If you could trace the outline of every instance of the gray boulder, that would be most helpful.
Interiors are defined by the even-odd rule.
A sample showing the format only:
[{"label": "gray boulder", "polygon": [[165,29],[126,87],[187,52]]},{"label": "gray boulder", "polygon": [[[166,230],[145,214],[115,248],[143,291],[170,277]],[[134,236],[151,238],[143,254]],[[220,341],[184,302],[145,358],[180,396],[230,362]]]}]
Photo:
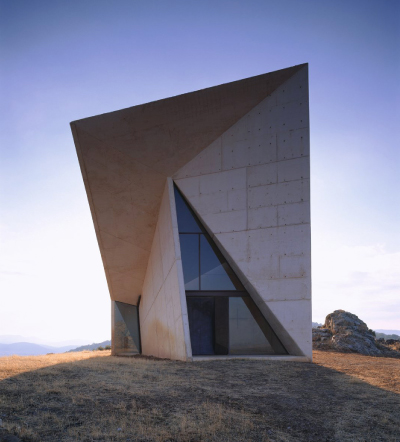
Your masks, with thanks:
[{"label": "gray boulder", "polygon": [[375,336],[375,332],[369,329],[366,323],[353,314],[342,310],[337,310],[327,316],[323,326],[313,329],[313,348],[321,350],[331,350],[343,352],[351,352],[371,356],[383,356],[400,357],[400,353],[394,350],[383,343],[376,340]]}]

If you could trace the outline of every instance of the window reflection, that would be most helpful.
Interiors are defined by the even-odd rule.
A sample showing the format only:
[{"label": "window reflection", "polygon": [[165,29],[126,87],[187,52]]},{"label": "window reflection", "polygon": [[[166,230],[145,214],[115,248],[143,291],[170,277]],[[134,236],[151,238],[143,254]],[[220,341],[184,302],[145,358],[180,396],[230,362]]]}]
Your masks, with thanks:
[{"label": "window reflection", "polygon": [[185,290],[211,290],[215,291],[224,290],[244,290],[244,288],[226,261],[211,240],[207,234],[192,234],[184,233],[180,235],[181,254],[185,286]]},{"label": "window reflection", "polygon": [[244,289],[241,285],[222,256],[213,249],[211,240],[204,235],[200,235],[200,258],[201,280],[201,290],[229,290]]},{"label": "window reflection", "polygon": [[[244,302],[244,298],[238,297],[231,297],[229,300],[229,346],[230,354],[275,354],[275,352],[249,309]],[[246,298],[247,303],[255,304],[250,298]]]},{"label": "window reflection", "polygon": [[201,227],[197,220],[192,213],[190,209],[187,205],[179,191],[174,187],[176,207],[178,224],[179,232],[182,233],[193,233],[198,232],[198,233],[202,232]]},{"label": "window reflection", "polygon": [[125,354],[136,354],[140,353],[140,342],[137,306],[132,305],[120,302],[114,301],[114,307],[113,312],[114,316],[113,337],[113,346],[114,354],[118,355]]},{"label": "window reflection", "polygon": [[184,276],[185,290],[200,290],[199,281],[199,235],[195,234],[181,234],[180,236],[181,256]]}]

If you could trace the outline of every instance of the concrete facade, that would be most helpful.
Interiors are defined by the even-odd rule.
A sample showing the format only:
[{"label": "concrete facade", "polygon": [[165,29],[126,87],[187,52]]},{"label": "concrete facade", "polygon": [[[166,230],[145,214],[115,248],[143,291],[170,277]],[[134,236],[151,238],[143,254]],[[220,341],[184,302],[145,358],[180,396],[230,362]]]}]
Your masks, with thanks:
[{"label": "concrete facade", "polygon": [[142,299],[139,312],[143,354],[164,358],[183,360],[189,360],[192,356],[191,352],[188,319],[183,278],[175,204],[172,179],[168,178],[165,186],[145,277],[142,292]]},{"label": "concrete facade", "polygon": [[142,354],[182,360],[192,360],[191,345],[173,188],[175,183],[288,351],[289,355],[311,358],[311,269],[308,82],[308,65],[301,65],[279,71],[70,123],[72,130],[112,300],[136,305],[141,294],[139,313]]},{"label": "concrete facade", "polygon": [[176,183],[238,276],[280,338],[290,354],[311,356],[311,257],[310,200],[309,121],[307,69],[303,69],[294,75],[232,126],[173,176]]}]

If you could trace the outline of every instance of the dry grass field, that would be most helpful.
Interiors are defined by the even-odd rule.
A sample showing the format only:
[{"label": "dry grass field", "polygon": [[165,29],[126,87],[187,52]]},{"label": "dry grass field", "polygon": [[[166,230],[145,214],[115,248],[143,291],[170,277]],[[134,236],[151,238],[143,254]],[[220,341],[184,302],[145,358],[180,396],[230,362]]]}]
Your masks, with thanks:
[{"label": "dry grass field", "polygon": [[4,428],[24,441],[201,441],[396,441],[400,441],[400,360],[339,353],[315,352],[313,364],[292,362],[268,362],[252,360],[212,361],[189,363],[141,358],[112,358],[108,352],[83,352],[31,357],[0,357],[0,414]]}]

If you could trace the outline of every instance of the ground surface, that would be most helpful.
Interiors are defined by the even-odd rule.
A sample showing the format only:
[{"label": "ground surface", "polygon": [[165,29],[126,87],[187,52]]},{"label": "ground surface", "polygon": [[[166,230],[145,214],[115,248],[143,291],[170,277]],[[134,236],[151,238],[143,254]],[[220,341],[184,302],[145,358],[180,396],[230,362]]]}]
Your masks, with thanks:
[{"label": "ground surface", "polygon": [[25,441],[262,441],[400,441],[400,360],[316,351],[314,355],[314,363],[248,361],[240,360],[185,363],[171,361],[110,357],[109,352],[87,352],[29,357],[0,357],[0,416],[6,429]]}]

